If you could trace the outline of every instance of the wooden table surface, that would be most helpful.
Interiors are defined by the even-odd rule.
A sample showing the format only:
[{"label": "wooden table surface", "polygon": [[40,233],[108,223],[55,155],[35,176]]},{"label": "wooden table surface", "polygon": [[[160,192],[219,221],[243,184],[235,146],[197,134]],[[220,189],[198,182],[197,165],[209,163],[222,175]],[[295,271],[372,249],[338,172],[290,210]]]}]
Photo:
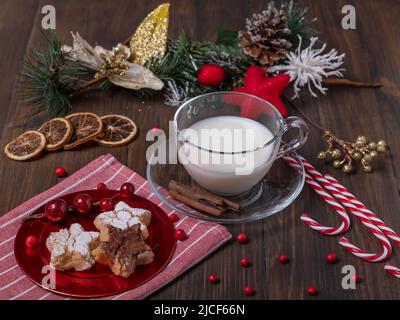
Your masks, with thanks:
[{"label": "wooden table surface", "polygon": [[[312,299],[400,299],[400,281],[386,274],[383,269],[383,263],[369,264],[361,261],[348,253],[338,245],[338,238],[320,236],[304,226],[299,219],[301,213],[308,212],[327,225],[338,225],[338,217],[307,186],[295,203],[281,213],[259,222],[227,227],[234,234],[243,231],[252,236],[249,244],[241,247],[233,241],[153,295],[152,299],[243,299],[242,289],[245,284],[251,284],[257,292],[252,299],[309,299],[305,289],[314,283],[321,293]],[[346,53],[346,76],[354,79],[379,81],[385,86],[379,90],[339,88],[329,90],[328,96],[321,96],[317,99],[309,97],[295,103],[310,117],[338,135],[351,139],[363,133],[372,140],[385,139],[390,147],[390,154],[378,164],[376,170],[370,174],[346,175],[320,163],[315,158],[322,145],[319,131],[310,126],[310,139],[300,152],[322,171],[332,173],[393,228],[400,231],[400,139],[400,61],[399,56],[400,4],[398,0],[354,0],[357,16],[357,30],[345,30],[341,29],[341,9],[348,1],[303,0],[297,2],[310,6],[310,16],[318,16],[316,27],[328,45]],[[13,137],[29,129],[36,128],[44,120],[33,116],[32,108],[21,100],[16,93],[17,76],[25,51],[40,39],[41,8],[47,4],[54,4],[57,11],[57,35],[70,44],[70,31],[78,31],[90,42],[110,47],[130,34],[149,11],[159,4],[159,0],[101,0],[93,1],[71,0],[56,1],[22,0],[2,0],[0,4],[0,72],[2,79],[0,86],[0,143],[2,147]],[[37,160],[22,163],[10,160],[0,153],[0,214],[4,214],[23,202],[57,183],[53,168],[62,165],[72,173],[100,155],[110,152],[123,163],[144,176],[146,166],[145,149],[150,144],[145,141],[145,132],[156,123],[166,130],[175,109],[164,105],[159,97],[144,101],[133,98],[129,90],[113,89],[108,92],[91,92],[73,100],[73,111],[92,111],[99,114],[118,113],[132,117],[140,127],[141,133],[135,142],[123,148],[112,149],[96,146],[83,147],[72,151],[51,153]],[[215,40],[217,26],[238,30],[243,27],[246,17],[266,7],[266,1],[220,0],[171,0],[170,38],[175,38],[182,30],[200,40]],[[360,247],[380,253],[380,246],[363,225],[355,220],[347,236]],[[341,267],[348,264],[353,265],[364,281],[355,290],[344,290],[341,286]],[[325,257],[328,252],[336,252],[341,261],[334,265],[326,264]],[[206,280],[210,273],[217,273],[221,279],[220,285],[212,286]],[[276,258],[283,253],[288,254],[291,260],[288,265],[280,265]],[[244,270],[238,262],[243,255],[252,261],[252,266]],[[400,264],[400,258],[396,247],[391,262]]]}]

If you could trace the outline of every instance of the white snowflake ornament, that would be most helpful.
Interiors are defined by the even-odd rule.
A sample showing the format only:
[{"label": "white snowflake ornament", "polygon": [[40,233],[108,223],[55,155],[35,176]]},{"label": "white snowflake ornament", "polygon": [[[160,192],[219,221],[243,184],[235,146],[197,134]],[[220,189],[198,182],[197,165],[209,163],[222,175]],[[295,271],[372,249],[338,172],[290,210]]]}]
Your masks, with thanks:
[{"label": "white snowflake ornament", "polygon": [[270,72],[282,71],[287,73],[293,83],[295,94],[293,98],[299,97],[299,93],[303,87],[307,86],[309,91],[312,96],[317,97],[317,95],[313,90],[312,86],[319,90],[323,95],[328,89],[323,87],[323,79],[332,76],[343,77],[342,73],[345,69],[341,68],[345,54],[340,54],[339,56],[337,49],[331,49],[328,53],[324,53],[326,46],[325,42],[320,49],[315,49],[313,48],[318,39],[317,37],[312,37],[310,40],[310,45],[306,48],[302,50],[302,39],[299,35],[299,45],[295,52],[290,52],[286,54],[287,64],[283,65],[278,65],[268,68]]}]

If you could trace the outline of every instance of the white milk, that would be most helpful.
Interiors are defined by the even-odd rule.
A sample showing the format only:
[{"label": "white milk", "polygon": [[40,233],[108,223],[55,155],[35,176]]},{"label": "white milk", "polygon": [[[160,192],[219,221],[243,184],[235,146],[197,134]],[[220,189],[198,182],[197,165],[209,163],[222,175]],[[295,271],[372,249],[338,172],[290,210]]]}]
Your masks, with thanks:
[{"label": "white milk", "polygon": [[[209,190],[220,194],[233,195],[249,190],[263,178],[273,163],[278,147],[275,142],[260,150],[254,151],[258,147],[262,146],[273,139],[273,134],[263,125],[256,121],[236,116],[218,116],[208,118],[195,123],[183,133],[186,138],[195,145],[184,143],[178,154],[180,161],[193,179],[200,185]],[[217,152],[210,152],[202,149],[212,150]],[[201,150],[193,145],[201,146]],[[228,154],[232,152],[241,152],[234,154]],[[224,152],[224,154],[217,153]]]}]

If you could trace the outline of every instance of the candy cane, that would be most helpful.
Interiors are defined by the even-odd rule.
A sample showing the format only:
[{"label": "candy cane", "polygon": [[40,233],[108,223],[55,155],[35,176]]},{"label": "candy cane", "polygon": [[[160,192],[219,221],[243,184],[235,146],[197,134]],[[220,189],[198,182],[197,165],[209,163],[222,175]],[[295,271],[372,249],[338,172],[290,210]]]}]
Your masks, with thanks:
[{"label": "candy cane", "polygon": [[[314,230],[322,234],[327,235],[339,235],[347,231],[350,225],[350,219],[345,209],[328,193],[324,190],[318,182],[316,182],[306,171],[305,176],[305,180],[313,189],[316,193],[320,195],[322,199],[326,201],[340,216],[342,220],[341,224],[337,227],[331,227],[323,226],[319,223],[314,220],[307,214],[301,215],[301,220],[307,225]],[[284,156],[283,159],[291,166],[297,170],[302,169],[301,165],[293,158],[288,156]]]},{"label": "candy cane", "polygon": [[[348,189],[339,183],[332,175],[326,174],[325,176],[327,180],[329,180],[333,185],[335,187],[345,195],[354,204],[363,212],[369,217],[372,222],[384,232],[386,236],[393,240],[400,247],[400,237],[394,230],[389,227],[378,217],[372,212],[352,194],[350,193]],[[387,272],[396,277],[400,279],[400,269],[389,263],[387,263],[384,268]]]},{"label": "candy cane", "polygon": [[366,215],[356,206],[341,192],[319,172],[304,158],[300,157],[305,169],[314,179],[323,184],[324,187],[328,190],[338,199],[340,199],[341,203],[349,209],[368,229],[380,242],[383,247],[383,251],[378,254],[366,252],[349,242],[348,238],[340,238],[339,243],[352,253],[358,257],[369,262],[379,262],[388,259],[392,251],[392,248],[390,242],[382,230],[371,221],[367,215]]},{"label": "candy cane", "polygon": [[387,263],[384,268],[388,273],[398,278],[400,278],[400,269],[396,267],[389,263]]},{"label": "candy cane", "polygon": [[331,182],[334,187],[338,189],[341,193],[347,197],[349,201],[353,204],[365,214],[376,226],[384,232],[386,236],[393,240],[400,247],[400,236],[394,230],[387,226],[387,224],[371,211],[352,194],[332,176],[326,173],[325,178]]}]

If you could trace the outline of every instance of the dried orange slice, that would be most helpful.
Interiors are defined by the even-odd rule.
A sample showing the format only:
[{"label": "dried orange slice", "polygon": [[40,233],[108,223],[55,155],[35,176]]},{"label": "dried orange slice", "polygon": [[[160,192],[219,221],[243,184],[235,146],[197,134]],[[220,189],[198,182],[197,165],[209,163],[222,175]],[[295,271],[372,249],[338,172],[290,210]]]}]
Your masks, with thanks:
[{"label": "dried orange slice", "polygon": [[64,149],[68,150],[77,147],[77,146],[94,139],[102,134],[103,124],[99,116],[93,113],[85,112],[68,115],[66,118],[72,125],[74,130],[72,135],[70,139],[64,147]]},{"label": "dried orange slice", "polygon": [[73,128],[70,122],[63,118],[55,118],[48,121],[41,126],[38,130],[41,133],[45,135],[47,143],[46,148],[47,151],[54,151],[59,149],[63,147],[70,139],[73,133]]},{"label": "dried orange slice", "polygon": [[103,124],[103,136],[96,138],[97,143],[104,146],[111,147],[118,147],[127,144],[133,140],[136,136],[138,132],[138,128],[136,124],[129,118],[121,115],[108,115],[101,117]]},{"label": "dried orange slice", "polygon": [[45,149],[46,143],[46,138],[41,132],[31,130],[24,133],[14,139],[9,143],[5,146],[4,151],[6,155],[10,158],[18,161],[22,161],[27,160],[36,156]]}]

